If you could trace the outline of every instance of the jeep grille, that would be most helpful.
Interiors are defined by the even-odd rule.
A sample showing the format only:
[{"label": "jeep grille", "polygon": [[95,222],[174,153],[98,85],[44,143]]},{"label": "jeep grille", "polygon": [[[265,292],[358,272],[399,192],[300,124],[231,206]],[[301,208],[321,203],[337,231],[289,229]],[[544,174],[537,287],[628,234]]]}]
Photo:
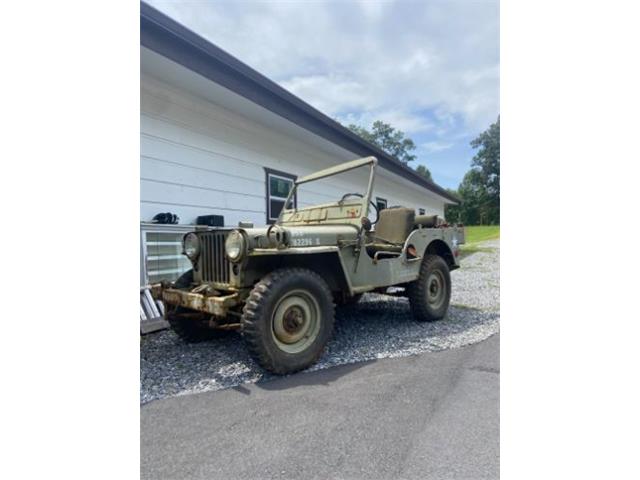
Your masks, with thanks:
[{"label": "jeep grille", "polygon": [[225,253],[225,241],[229,231],[212,231],[199,234],[201,242],[201,251],[200,262],[202,281],[228,284],[230,281],[230,263],[227,259]]}]

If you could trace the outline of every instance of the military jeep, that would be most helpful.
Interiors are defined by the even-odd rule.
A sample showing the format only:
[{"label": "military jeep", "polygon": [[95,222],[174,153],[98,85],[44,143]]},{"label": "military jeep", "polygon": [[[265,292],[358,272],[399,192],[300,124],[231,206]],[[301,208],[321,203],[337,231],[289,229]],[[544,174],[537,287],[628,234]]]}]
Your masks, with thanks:
[{"label": "military jeep", "polygon": [[[291,373],[312,365],[321,355],[332,335],[334,324],[334,307],[356,302],[365,291],[408,296],[412,316],[418,321],[430,322],[443,318],[447,312],[451,291],[450,271],[458,268],[458,245],[465,242],[463,227],[446,225],[436,216],[416,215],[412,208],[393,207],[380,211],[371,200],[377,162],[374,156],[345,163],[298,179],[294,184],[276,222],[259,229],[241,222],[238,228],[198,227],[183,237],[183,251],[194,267],[172,284],[165,282],[152,286],[153,296],[164,301],[166,318],[174,331],[186,341],[197,341],[210,338],[226,330],[240,330],[252,357],[266,370],[279,374]],[[348,193],[330,203],[297,208],[294,201],[296,190],[302,185],[353,170],[368,168],[368,181],[365,193]]]}]

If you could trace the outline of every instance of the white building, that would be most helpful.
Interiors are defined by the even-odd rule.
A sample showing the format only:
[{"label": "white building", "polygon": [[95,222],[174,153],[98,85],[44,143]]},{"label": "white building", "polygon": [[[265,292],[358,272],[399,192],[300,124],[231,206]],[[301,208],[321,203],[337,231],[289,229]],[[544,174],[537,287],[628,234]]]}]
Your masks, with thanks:
[{"label": "white building", "polygon": [[[140,208],[141,230],[141,284],[177,277],[189,265],[180,254],[180,237],[203,215],[222,215],[226,226],[236,225],[240,220],[262,225],[276,218],[293,178],[352,159],[373,155],[380,161],[375,184],[375,201],[381,206],[402,205],[415,208],[417,213],[444,215],[444,205],[457,201],[442,188],[432,183],[238,60],[151,7],[141,3],[141,113]],[[299,192],[297,203],[303,205],[339,199],[346,192],[364,192],[366,172],[355,171]],[[154,216],[162,211],[179,215],[179,226],[150,225]]]}]

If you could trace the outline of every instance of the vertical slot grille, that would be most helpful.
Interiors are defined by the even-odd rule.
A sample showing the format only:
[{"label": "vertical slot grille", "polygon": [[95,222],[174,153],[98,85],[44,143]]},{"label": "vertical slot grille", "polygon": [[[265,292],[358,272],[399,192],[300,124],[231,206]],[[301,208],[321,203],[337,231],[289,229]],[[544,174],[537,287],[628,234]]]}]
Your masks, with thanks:
[{"label": "vertical slot grille", "polygon": [[202,271],[202,280],[205,282],[212,282],[228,284],[230,281],[230,267],[225,255],[225,242],[228,232],[226,231],[205,232],[199,235],[201,242],[201,253],[200,264]]}]

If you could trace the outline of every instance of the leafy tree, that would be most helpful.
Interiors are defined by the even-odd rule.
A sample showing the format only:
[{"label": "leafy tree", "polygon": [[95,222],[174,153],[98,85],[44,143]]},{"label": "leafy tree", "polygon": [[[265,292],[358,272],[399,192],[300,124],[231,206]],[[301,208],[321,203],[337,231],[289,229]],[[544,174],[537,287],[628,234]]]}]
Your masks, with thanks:
[{"label": "leafy tree", "polygon": [[482,214],[486,223],[494,224],[499,223],[500,217],[500,118],[498,117],[497,121],[470,143],[472,147],[478,149],[478,151],[472,160],[472,168],[475,168],[479,174],[477,180],[482,187],[483,193]]},{"label": "leafy tree", "polygon": [[410,153],[417,148],[414,143],[410,138],[406,138],[404,132],[396,129],[390,125],[378,120],[374,122],[371,130],[352,124],[348,126],[349,129],[360,136],[364,139],[376,145],[388,154],[396,158],[406,165],[411,161],[415,160],[416,156]]},{"label": "leafy tree", "polygon": [[425,178],[431,182],[433,182],[433,180],[430,172],[428,168],[423,165],[418,165],[415,169],[415,171]]},{"label": "leafy tree", "polygon": [[[461,205],[446,204],[445,207],[445,220],[449,223],[458,223],[462,222],[461,217]],[[449,193],[459,198],[459,194],[458,190],[452,189],[446,189]]]},{"label": "leafy tree", "polygon": [[478,150],[471,162],[471,168],[465,175],[455,194],[461,199],[461,205],[447,206],[445,212],[446,220],[450,222],[461,222],[468,225],[489,224],[499,224],[500,220],[500,121],[498,116],[498,120],[471,142],[471,146]]},{"label": "leafy tree", "polygon": [[460,205],[460,216],[463,224],[476,225],[485,223],[486,212],[483,212],[483,207],[485,200],[485,194],[484,187],[481,180],[481,176],[479,171],[475,169],[471,169],[465,175],[458,189],[458,194],[462,201]]}]

